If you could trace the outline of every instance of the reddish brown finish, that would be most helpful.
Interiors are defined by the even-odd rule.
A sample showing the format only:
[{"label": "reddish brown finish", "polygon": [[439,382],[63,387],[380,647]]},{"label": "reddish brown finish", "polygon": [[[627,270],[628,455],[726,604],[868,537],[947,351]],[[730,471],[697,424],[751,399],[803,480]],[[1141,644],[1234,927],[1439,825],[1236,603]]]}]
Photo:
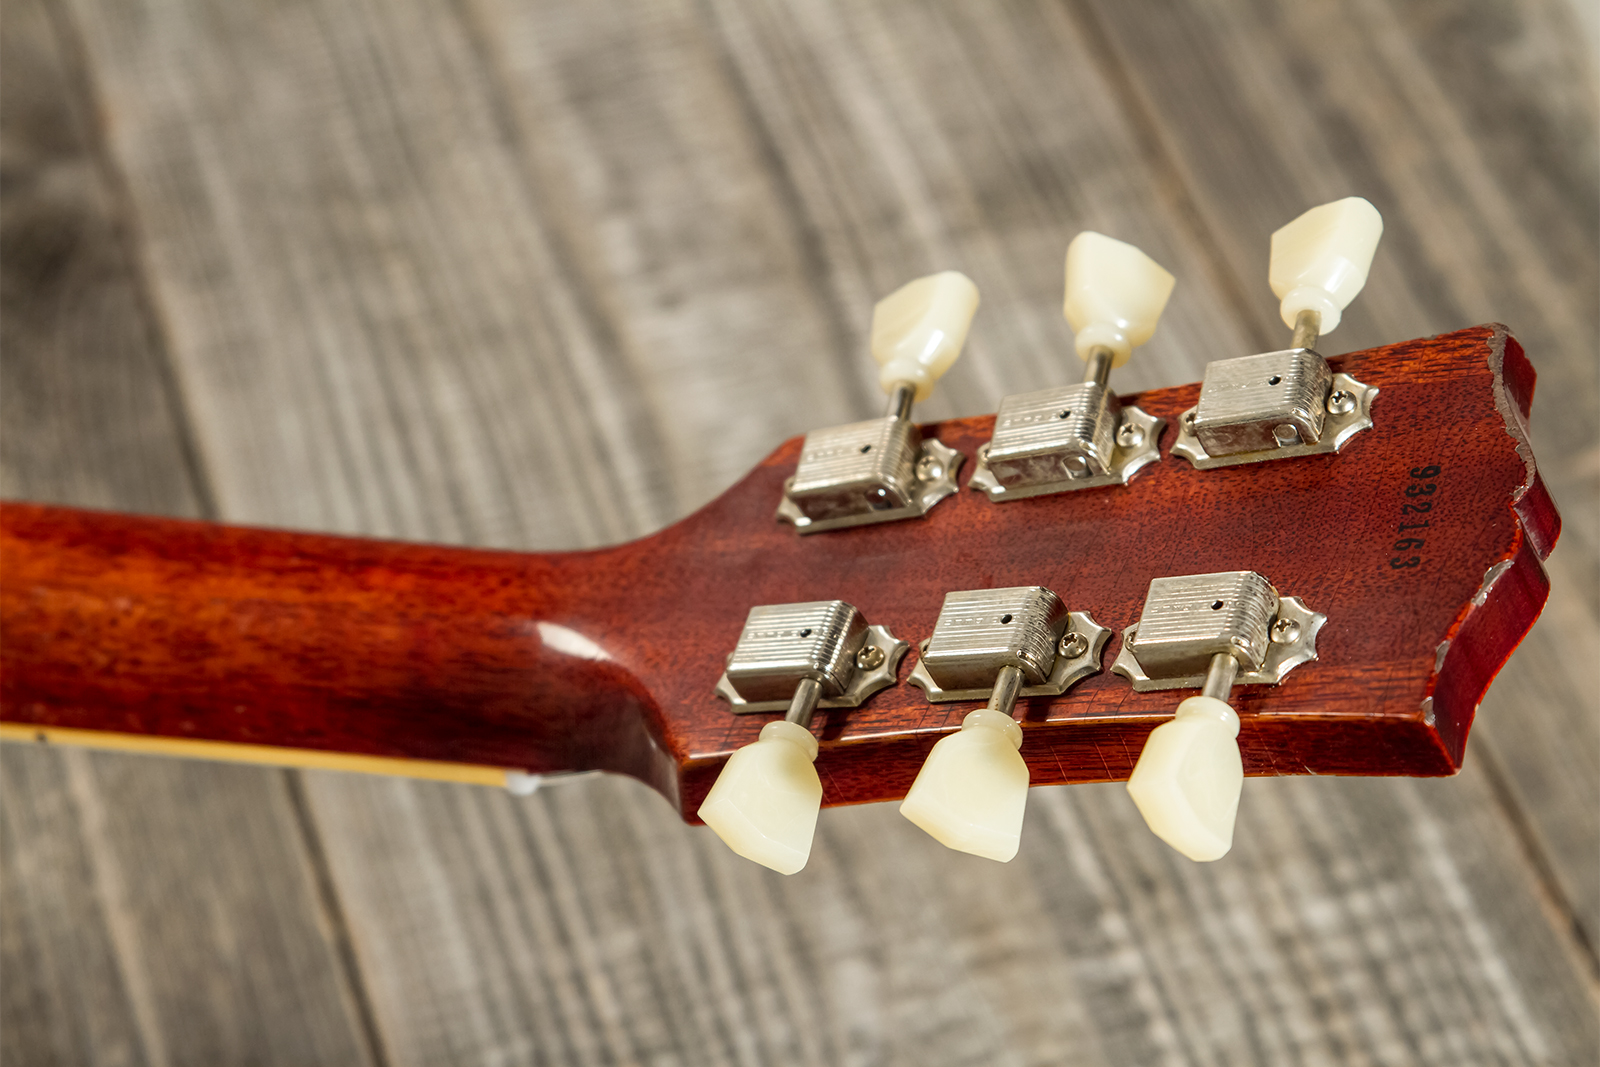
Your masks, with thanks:
[{"label": "reddish brown finish", "polygon": [[[528,555],[266,531],[17,504],[4,506],[0,534],[3,718],[11,722],[550,770],[599,767],[652,783],[690,817],[730,752],[753,739],[768,716],[734,716],[710,693],[750,605],[841,597],[913,644],[929,634],[946,590],[1039,583],[1119,632],[1136,619],[1151,577],[1252,568],[1330,617],[1319,641],[1320,661],[1300,667],[1280,686],[1235,689],[1247,774],[1448,774],[1459,767],[1474,710],[1489,682],[1534,621],[1549,591],[1542,567],[1560,524],[1533,466],[1524,431],[1534,375],[1518,344],[1494,326],[1347,355],[1332,362],[1380,389],[1373,428],[1336,455],[1200,472],[1168,455],[1127,487],[998,504],[965,489],[923,519],[803,537],[772,518],[783,478],[793,471],[800,440],[789,440],[727,494],[679,524],[641,541],[596,552]],[[1026,756],[1036,784],[1126,778],[1148,731],[1168,716],[1182,693],[1138,694],[1108,670],[1058,698],[1023,701]],[[972,704],[931,705],[904,683],[851,710],[818,714],[826,804],[901,797],[934,741],[957,726]],[[1442,466],[1420,567],[1389,567],[1411,468]],[[1194,385],[1124,398],[1170,422],[1196,399]],[[968,455],[990,435],[992,416],[926,428]]]}]

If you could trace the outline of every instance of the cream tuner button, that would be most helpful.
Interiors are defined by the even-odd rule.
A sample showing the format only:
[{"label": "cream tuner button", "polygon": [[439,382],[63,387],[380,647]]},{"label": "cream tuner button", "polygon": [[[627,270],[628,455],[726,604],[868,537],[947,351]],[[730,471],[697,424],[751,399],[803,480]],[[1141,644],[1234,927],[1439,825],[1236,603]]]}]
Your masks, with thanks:
[{"label": "cream tuner button", "polygon": [[821,804],[822,786],[814,762],[819,748],[808,728],[780,719],[764,725],[757,740],[733,753],[697,812],[700,817],[735,853],[786,875],[803,870],[810,853]]},{"label": "cream tuner button", "polygon": [[1242,762],[1237,741],[1239,721],[1236,713],[1223,700],[1199,695],[1180,702],[1173,720],[1159,725],[1150,735],[1126,787],[1152,832],[1191,860],[1210,861],[1223,857],[1231,847],[1243,779]]},{"label": "cream tuner button", "polygon": [[1137,247],[1092,231],[1083,231],[1070,244],[1067,252],[1064,314],[1075,333],[1075,347],[1080,357],[1088,362],[1098,348],[1112,352],[1112,367],[1126,363],[1133,349],[1151,338],[1174,286],[1174,277]]},{"label": "cream tuner button", "polygon": [[1019,751],[1023,733],[1010,715],[982,708],[967,715],[960,730],[936,743],[900,808],[901,814],[947,847],[1005,863],[1017,855],[1027,799],[1030,773]]},{"label": "cream tuner button", "polygon": [[1342,312],[1363,288],[1383,229],[1382,216],[1370,202],[1355,196],[1314,207],[1272,234],[1268,280],[1274,294],[1280,298],[1283,322],[1296,329],[1303,311],[1318,315],[1317,334],[1330,334],[1339,324]]},{"label": "cream tuner button", "polygon": [[891,395],[902,382],[915,387],[915,400],[924,400],[931,392],[934,384],[953,364],[960,354],[979,303],[978,289],[969,278],[957,271],[945,271],[914,280],[878,302],[874,309],[871,331],[871,353],[880,367],[880,384]]}]

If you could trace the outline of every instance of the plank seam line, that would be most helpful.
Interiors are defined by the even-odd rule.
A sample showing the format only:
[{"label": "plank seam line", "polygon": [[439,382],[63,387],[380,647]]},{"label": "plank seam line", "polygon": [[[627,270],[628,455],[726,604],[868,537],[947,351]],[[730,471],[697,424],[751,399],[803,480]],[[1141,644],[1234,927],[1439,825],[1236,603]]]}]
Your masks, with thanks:
[{"label": "plank seam line", "polygon": [[344,983],[349,992],[372,1067],[389,1067],[389,1061],[370,994],[362,975],[349,923],[333,877],[322,838],[305,792],[302,772],[287,768],[282,772],[290,807],[314,876],[314,889],[329,938],[332,943]]},{"label": "plank seam line", "polygon": [[171,410],[179,454],[203,519],[217,521],[220,517],[216,496],[197,442],[193,419],[172,356],[171,331],[152,282],[146,242],[129,182],[111,147],[107,116],[97,82],[92,78],[88,48],[80,28],[61,2],[44,3],[62,57],[65,76],[77,86],[72,96],[87,103],[86,129],[90,155],[103,179],[112,204],[116,237],[128,259],[132,284],[153,332],[161,389]]}]

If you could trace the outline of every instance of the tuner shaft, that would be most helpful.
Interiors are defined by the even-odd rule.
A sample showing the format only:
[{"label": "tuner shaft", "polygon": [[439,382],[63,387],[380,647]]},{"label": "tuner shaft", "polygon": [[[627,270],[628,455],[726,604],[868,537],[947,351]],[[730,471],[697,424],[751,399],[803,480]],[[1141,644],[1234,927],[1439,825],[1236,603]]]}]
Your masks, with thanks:
[{"label": "tuner shaft", "polygon": [[885,417],[909,420],[913,405],[916,398],[916,385],[908,381],[899,381],[894,384],[889,394],[885,409]]},{"label": "tuner shaft", "polygon": [[1084,383],[1096,385],[1102,389],[1107,388],[1110,372],[1114,364],[1115,354],[1109,347],[1097,346],[1091,352],[1085,363]]},{"label": "tuner shaft", "polygon": [[1231,653],[1218,653],[1212,656],[1202,688],[1202,695],[1224,701],[1228,700],[1240,667],[1239,661]]},{"label": "tuner shaft", "polygon": [[816,679],[808,677],[800,680],[785,715],[785,721],[804,727],[809,727],[822,692],[822,685]]},{"label": "tuner shaft", "polygon": [[1008,665],[1001,668],[996,676],[994,686],[988,702],[988,710],[1010,717],[1014,717],[1014,708],[1024,681],[1023,671],[1015,666]]},{"label": "tuner shaft", "polygon": [[1308,308],[1299,311],[1296,316],[1290,348],[1314,350],[1319,338],[1321,315],[1317,310]]}]

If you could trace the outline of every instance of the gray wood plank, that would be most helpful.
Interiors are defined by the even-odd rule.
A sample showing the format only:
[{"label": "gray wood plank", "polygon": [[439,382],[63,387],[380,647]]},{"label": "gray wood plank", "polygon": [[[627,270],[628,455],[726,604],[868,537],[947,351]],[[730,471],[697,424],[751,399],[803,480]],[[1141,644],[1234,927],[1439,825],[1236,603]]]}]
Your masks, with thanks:
[{"label": "gray wood plank", "polygon": [[[1282,336],[1263,282],[1267,231],[1309,202],[1359,191],[1385,212],[1386,234],[1368,286],[1330,346],[1336,351],[1363,346],[1367,337],[1416,337],[1479,321],[1506,321],[1523,342],[1541,376],[1530,428],[1543,475],[1565,517],[1563,540],[1549,563],[1553,592],[1547,613],[1484,702],[1474,739],[1529,834],[1528,847],[1554,875],[1553,893],[1579,924],[1592,956],[1600,938],[1600,810],[1592,801],[1600,772],[1600,658],[1600,386],[1595,353],[1600,350],[1600,263],[1593,234],[1600,231],[1600,169],[1592,55],[1566,4],[1536,0],[1449,5],[1371,4],[1347,6],[1249,4],[1177,11],[1137,4],[1088,3],[1080,20],[1105,30],[1108,58],[1130,72],[1129,107],[1149,125],[1165,160],[1191,194],[1220,257],[1253,293],[1264,331]],[[1212,71],[1203,93],[1181,72],[1195,55]]]},{"label": "gray wood plank", "polygon": [[[1080,12],[875,5],[544,6],[223,7],[84,3],[80,6],[94,68],[119,108],[109,139],[145,224],[153,286],[223,514],[232,518],[532,546],[574,546],[638,533],[703,499],[787,433],[874,407],[863,336],[872,299],[915,273],[951,264],[970,272],[986,294],[972,349],[927,412],[987,411],[1004,393],[1057,380],[1070,363],[1059,307],[1061,249],[1086,225],[1140,242],[1183,279],[1157,341],[1118,381],[1127,388],[1190,379],[1213,353],[1254,349],[1274,335],[1191,179],[1169,162]],[[1449,782],[1252,781],[1235,856],[1217,866],[1186,866],[1149,838],[1117,788],[1037,791],[1022,860],[1004,867],[945,852],[882,806],[825,813],[811,869],[789,881],[742,863],[632,782],[576,781],[520,802],[482,790],[310,774],[306,787],[386,1048],[395,1062],[968,1063],[1180,1062],[1583,1063],[1597,1037],[1586,966],[1480,766]],[[1185,68],[1195,95],[1218,92],[1200,52]],[[1323,192],[1301,176],[1281,193],[1296,210]],[[1393,340],[1354,316],[1341,344]]]},{"label": "gray wood plank", "polygon": [[125,205],[95,151],[94,120],[69,57],[59,48],[46,3],[18,0],[0,26],[0,48],[4,49],[1,144],[5,192],[0,208],[5,254],[0,261],[0,383],[0,495],[195,517],[205,507],[175,411],[158,327],[145,300],[133,257]]},{"label": "gray wood plank", "polygon": [[[127,1064],[367,1062],[369,1043],[320,897],[289,780],[281,773],[6,745],[0,759],[0,1060],[22,1064]],[[183,515],[204,512],[204,495],[165,362],[161,333],[143,293],[127,206],[95,143],[96,123],[69,36],[45,4],[23,0],[7,6],[0,32],[0,163],[6,176],[0,213],[0,490],[7,496]]]}]

